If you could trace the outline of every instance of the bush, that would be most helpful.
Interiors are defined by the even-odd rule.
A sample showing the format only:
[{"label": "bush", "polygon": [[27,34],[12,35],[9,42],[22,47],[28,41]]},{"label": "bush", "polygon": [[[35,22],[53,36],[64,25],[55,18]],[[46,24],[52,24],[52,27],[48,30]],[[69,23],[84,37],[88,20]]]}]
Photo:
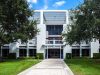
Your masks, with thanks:
[{"label": "bush", "polygon": [[93,53],[93,58],[96,59],[100,59],[100,53]]},{"label": "bush", "polygon": [[36,59],[43,59],[43,53],[37,53],[36,55]]},{"label": "bush", "polygon": [[9,53],[8,58],[11,59],[16,59],[16,53]]},{"label": "bush", "polygon": [[66,59],[71,59],[72,58],[72,54],[70,53],[66,53]]}]

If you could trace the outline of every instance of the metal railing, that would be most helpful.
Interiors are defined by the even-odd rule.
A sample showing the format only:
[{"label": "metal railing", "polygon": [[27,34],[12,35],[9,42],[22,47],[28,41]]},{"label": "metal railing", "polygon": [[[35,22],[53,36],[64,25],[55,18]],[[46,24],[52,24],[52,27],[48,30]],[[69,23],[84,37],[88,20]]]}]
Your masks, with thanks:
[{"label": "metal railing", "polygon": [[46,44],[63,44],[62,40],[46,40]]}]

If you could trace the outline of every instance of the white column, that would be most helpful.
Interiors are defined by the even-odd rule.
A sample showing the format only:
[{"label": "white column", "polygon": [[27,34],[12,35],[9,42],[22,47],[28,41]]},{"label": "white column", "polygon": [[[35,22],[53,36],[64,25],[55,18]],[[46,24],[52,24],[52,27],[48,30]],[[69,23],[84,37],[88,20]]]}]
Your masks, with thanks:
[{"label": "white column", "polygon": [[27,41],[27,57],[29,57],[29,46]]},{"label": "white column", "polygon": [[40,24],[43,24],[43,11],[41,9],[40,16]]},{"label": "white column", "polygon": [[2,57],[2,45],[1,48],[1,52],[0,56]]},{"label": "white column", "polygon": [[53,44],[55,44],[55,40],[53,40]]},{"label": "white column", "polygon": [[60,60],[61,58],[61,45],[60,47]]},{"label": "white column", "polygon": [[17,48],[16,58],[20,57],[19,56],[19,48]]},{"label": "white column", "polygon": [[44,59],[46,59],[46,46],[44,49]]},{"label": "white column", "polygon": [[82,57],[82,48],[80,43],[80,57]]},{"label": "white column", "polygon": [[69,19],[68,21],[69,17],[69,13],[70,12],[66,11],[66,24],[69,24]]},{"label": "white column", "polygon": [[90,53],[92,59],[93,57],[93,53],[99,53],[99,40],[95,39],[93,39],[93,40],[90,44],[91,52],[90,50],[91,55]]}]

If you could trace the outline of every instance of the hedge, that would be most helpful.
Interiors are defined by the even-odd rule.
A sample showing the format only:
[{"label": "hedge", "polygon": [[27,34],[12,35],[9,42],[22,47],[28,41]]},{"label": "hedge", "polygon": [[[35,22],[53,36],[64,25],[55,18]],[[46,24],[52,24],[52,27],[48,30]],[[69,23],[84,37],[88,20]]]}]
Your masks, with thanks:
[{"label": "hedge", "polygon": [[100,53],[93,53],[93,58],[96,59],[100,59]]},{"label": "hedge", "polygon": [[36,55],[36,59],[43,59],[43,53],[37,53]]},{"label": "hedge", "polygon": [[71,59],[72,58],[72,54],[70,53],[66,53],[66,59]]}]

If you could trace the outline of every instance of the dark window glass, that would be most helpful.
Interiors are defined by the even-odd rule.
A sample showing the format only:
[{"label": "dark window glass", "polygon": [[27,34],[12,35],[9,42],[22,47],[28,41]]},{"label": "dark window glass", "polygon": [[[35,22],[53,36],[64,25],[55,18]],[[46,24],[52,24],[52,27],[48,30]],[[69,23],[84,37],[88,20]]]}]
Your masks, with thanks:
[{"label": "dark window glass", "polygon": [[19,49],[19,56],[21,57],[25,57],[27,53],[27,50],[25,49]]},{"label": "dark window glass", "polygon": [[9,49],[2,49],[2,55],[3,57],[7,57],[9,54]]},{"label": "dark window glass", "polygon": [[72,49],[72,57],[79,57],[80,55],[80,49]]},{"label": "dark window glass", "polygon": [[29,49],[29,56],[36,56],[36,49]]},{"label": "dark window glass", "polygon": [[82,56],[89,56],[89,49],[82,49]]},{"label": "dark window glass", "polygon": [[47,32],[48,30],[49,35],[61,35],[61,34],[63,30],[63,25],[47,25],[46,30]]}]

